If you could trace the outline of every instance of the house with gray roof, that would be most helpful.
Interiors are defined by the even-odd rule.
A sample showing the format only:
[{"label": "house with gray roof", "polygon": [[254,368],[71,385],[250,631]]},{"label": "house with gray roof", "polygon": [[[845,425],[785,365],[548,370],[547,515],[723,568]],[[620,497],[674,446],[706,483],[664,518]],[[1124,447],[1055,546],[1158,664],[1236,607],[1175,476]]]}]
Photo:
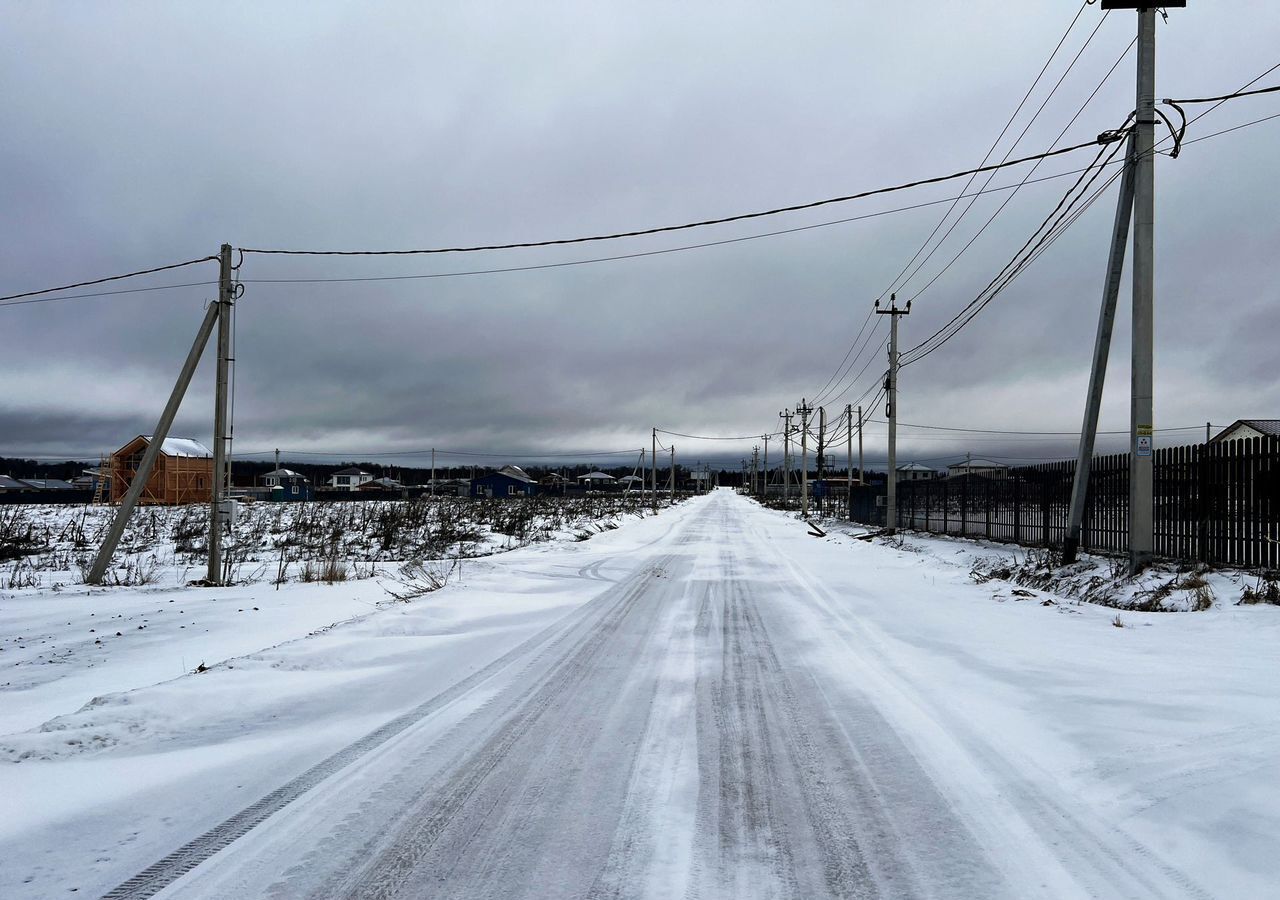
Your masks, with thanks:
[{"label": "house with gray roof", "polygon": [[1211,438],[1211,443],[1221,443],[1229,441],[1244,440],[1260,437],[1280,437],[1280,419],[1241,419],[1236,421],[1219,433]]}]

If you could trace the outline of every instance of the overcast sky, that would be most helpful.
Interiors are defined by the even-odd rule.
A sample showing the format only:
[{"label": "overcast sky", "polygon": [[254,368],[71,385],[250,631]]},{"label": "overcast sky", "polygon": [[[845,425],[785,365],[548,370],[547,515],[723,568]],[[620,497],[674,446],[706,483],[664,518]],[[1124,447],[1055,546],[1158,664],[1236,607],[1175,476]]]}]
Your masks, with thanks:
[{"label": "overcast sky", "polygon": [[[0,45],[0,295],[214,254],[222,242],[247,248],[395,249],[542,240],[679,223],[820,199],[969,168],[980,162],[1078,10],[1076,0],[1015,3],[286,3],[223,5],[116,3],[3,4]],[[708,436],[776,431],[778,410],[822,393],[879,296],[938,225],[947,204],[737,243],[594,264],[462,277],[357,282],[273,283],[266,279],[420,275],[545,264],[671,248],[806,226],[955,196],[964,181],[799,213],[646,238],[565,247],[422,257],[323,258],[246,255],[237,320],[235,449],[338,452],[349,458],[434,447],[528,455],[647,446],[650,426]],[[1188,146],[1180,159],[1157,158],[1156,424],[1159,429],[1280,415],[1275,348],[1279,331],[1280,119]],[[0,455],[96,455],[152,429],[213,289],[203,286],[0,308]],[[944,349],[902,372],[900,418],[909,423],[985,429],[1078,430],[1114,204],[1114,187],[1044,256]],[[1158,98],[1229,93],[1280,60],[1280,15],[1271,3],[1193,1],[1158,27]],[[984,195],[900,295],[916,300],[901,329],[905,347],[931,333],[978,293],[1054,207],[1072,178],[1025,186],[964,254],[921,293],[1009,195]],[[1044,151],[1135,36],[1135,14],[1111,12],[1013,155]],[[952,435],[904,428],[900,458],[947,462],[962,454],[1038,458],[1072,453],[1071,439]],[[1120,123],[1133,106],[1134,58],[1130,52],[1062,140],[1074,144]],[[1129,280],[1125,277],[1101,428],[1128,428]],[[1104,14],[1088,7],[995,155],[1005,152]],[[211,440],[213,351],[208,352],[172,433]],[[827,399],[832,418],[879,380],[884,357],[883,330]],[[1280,111],[1271,95],[1230,102],[1191,127],[1188,140]],[[681,459],[738,458],[750,444],[675,439]],[[114,289],[212,280],[217,267],[209,263],[106,288]],[[1037,177],[1085,166],[1089,150],[1044,162]],[[884,458],[884,426],[868,426],[867,456]],[[1160,435],[1157,445],[1188,442],[1203,430]],[[999,173],[992,186],[1017,182],[1026,167]]]}]

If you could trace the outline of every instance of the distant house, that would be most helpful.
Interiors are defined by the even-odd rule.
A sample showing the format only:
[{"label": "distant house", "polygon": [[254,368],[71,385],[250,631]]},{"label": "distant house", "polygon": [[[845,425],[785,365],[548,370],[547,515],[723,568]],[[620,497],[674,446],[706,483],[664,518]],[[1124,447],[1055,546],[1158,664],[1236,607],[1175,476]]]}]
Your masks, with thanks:
[{"label": "distant house", "polygon": [[1211,443],[1220,443],[1231,441],[1251,439],[1259,437],[1280,437],[1280,419],[1244,419],[1237,420],[1225,429],[1211,438]]},{"label": "distant house", "polygon": [[309,480],[298,472],[284,468],[278,468],[261,476],[262,486],[270,490],[269,499],[286,502],[307,500],[312,498],[312,490]]},{"label": "distant house", "polygon": [[571,483],[570,479],[563,475],[558,473],[552,472],[539,479],[539,485],[546,488],[561,490],[566,486]]},{"label": "distant house", "polygon": [[963,461],[948,465],[948,477],[954,477],[966,475],[982,476],[987,478],[1004,476],[1009,467],[1003,463],[989,459],[975,458],[970,458]]},{"label": "distant house", "polygon": [[395,496],[404,496],[406,488],[400,482],[389,477],[383,477],[370,480],[360,485],[357,489],[360,493],[380,494],[388,497]]},{"label": "distant house", "polygon": [[[212,497],[213,471],[213,454],[207,447],[194,439],[169,437],[162,442],[159,456],[139,500],[143,504],[158,504],[173,505],[210,502]],[[110,476],[111,502],[116,503],[121,501],[133,481],[143,456],[151,442],[151,436],[139,435],[115,452],[110,459]]]},{"label": "distant house", "polygon": [[468,479],[462,478],[437,478],[427,483],[427,493],[436,496],[468,496],[470,489],[470,483]]},{"label": "distant house", "polygon": [[30,490],[29,485],[22,481],[11,477],[7,475],[0,475],[0,493],[24,491]]},{"label": "distant house", "polygon": [[68,491],[75,490],[75,486],[71,483],[67,481],[58,479],[25,478],[21,480],[31,489],[41,491]]},{"label": "distant house", "polygon": [[96,491],[100,482],[109,479],[110,474],[108,469],[91,468],[82,470],[82,474],[72,479],[71,483],[74,488],[78,490],[85,490]]},{"label": "distant house", "polygon": [[[641,476],[630,474],[617,479],[617,483],[621,486],[624,491],[637,490],[643,490],[644,486],[644,478]],[[699,475],[704,473],[691,473],[691,475]]]},{"label": "distant house", "polygon": [[533,496],[538,492],[539,484],[517,466],[505,466],[498,470],[470,480],[470,497],[524,497]]},{"label": "distant house", "polygon": [[588,489],[601,489],[614,485],[617,481],[614,477],[602,472],[596,471],[578,477],[577,479],[582,486]]},{"label": "distant house", "polygon": [[931,480],[937,478],[938,472],[932,468],[915,462],[896,467],[897,475],[897,481],[901,482],[906,481]]},{"label": "distant house", "polygon": [[329,478],[329,486],[334,489],[352,491],[358,490],[360,486],[374,479],[373,474],[356,467],[348,467],[332,473]]}]

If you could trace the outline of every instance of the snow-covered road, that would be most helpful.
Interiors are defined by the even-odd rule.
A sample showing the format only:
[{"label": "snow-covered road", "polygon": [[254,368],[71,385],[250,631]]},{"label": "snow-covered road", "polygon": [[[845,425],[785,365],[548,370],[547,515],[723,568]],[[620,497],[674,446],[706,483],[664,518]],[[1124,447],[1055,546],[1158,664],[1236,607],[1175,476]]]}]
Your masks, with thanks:
[{"label": "snow-covered road", "polygon": [[[1274,609],[1130,617],[1151,628],[1112,628],[1109,610],[1006,600],[931,556],[846,539],[814,540],[798,522],[723,490],[581,544],[532,547],[486,561],[459,586],[200,674],[106,698],[37,732],[3,739],[7,752],[46,747],[49,735],[113,735],[87,757],[32,753],[0,773],[0,789],[19,799],[18,826],[0,827],[0,895],[18,897],[78,892],[123,897],[784,897],[1266,897],[1280,870],[1266,847],[1280,817],[1280,717]],[[51,791],[53,810],[34,810]]]}]

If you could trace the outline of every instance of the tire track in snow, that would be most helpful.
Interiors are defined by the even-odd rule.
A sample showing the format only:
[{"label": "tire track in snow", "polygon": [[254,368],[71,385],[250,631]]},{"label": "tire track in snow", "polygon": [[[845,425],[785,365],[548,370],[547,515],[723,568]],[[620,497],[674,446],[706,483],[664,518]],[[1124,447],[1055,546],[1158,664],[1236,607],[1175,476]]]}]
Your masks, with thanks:
[{"label": "tire track in snow", "polygon": [[548,644],[587,618],[620,602],[615,588],[605,592],[562,620],[556,622],[466,678],[324,759],[284,785],[185,844],[102,895],[102,900],[140,900],[151,897],[229,845],[336,773],[346,768],[393,738],[469,693],[505,669]]},{"label": "tire track in snow", "polygon": [[[591,760],[579,758],[594,744],[596,718],[617,699],[620,685],[606,673],[628,678],[638,652],[648,644],[660,606],[646,595],[681,556],[677,552],[654,560],[612,592],[617,601],[573,644],[561,652],[549,671],[509,701],[474,712],[472,719],[489,728],[487,735],[466,746],[413,796],[403,799],[390,840],[374,835],[353,857],[366,859],[353,870],[336,874],[311,894],[317,897],[383,898],[421,895],[423,891],[449,884],[449,896],[508,896],[514,888],[493,883],[532,863],[511,858],[529,854],[530,846],[549,837],[539,825],[576,785]],[[649,713],[648,702],[613,726],[634,734],[622,771],[601,769],[597,777],[626,784]],[[600,840],[608,840],[616,823],[600,821]],[[583,847],[561,846],[559,851],[571,858],[586,853]],[[526,841],[504,840],[513,832],[526,833]],[[573,866],[566,865],[563,877],[573,876]],[[278,885],[288,895],[288,883]]]},{"label": "tire track in snow", "polygon": [[962,753],[971,768],[969,777],[991,783],[989,794],[1001,796],[1006,807],[1040,845],[1039,852],[1055,859],[1068,879],[1090,897],[1186,896],[1208,900],[1213,896],[1182,871],[1157,857],[1150,848],[1113,826],[1071,809],[1065,801],[1031,780],[990,741],[952,711],[928,703],[912,689],[883,650],[871,626],[854,618],[851,612],[830,596],[829,592],[762,535],[757,540],[762,552],[775,556],[790,573],[802,594],[829,623],[829,627],[874,674],[878,694],[893,695],[897,701],[918,711],[934,724],[934,741],[940,738]]}]

